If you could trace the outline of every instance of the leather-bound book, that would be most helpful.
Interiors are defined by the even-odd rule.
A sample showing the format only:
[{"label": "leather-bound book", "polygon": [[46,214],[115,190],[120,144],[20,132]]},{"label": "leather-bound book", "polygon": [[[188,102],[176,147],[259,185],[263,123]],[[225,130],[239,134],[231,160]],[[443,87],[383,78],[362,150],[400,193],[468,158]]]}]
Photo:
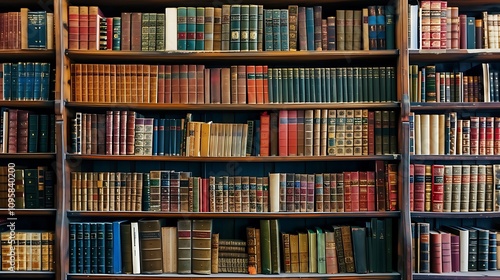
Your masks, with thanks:
[{"label": "leather-bound book", "polygon": [[218,273],[218,255],[219,237],[219,233],[214,233],[213,235],[212,233],[211,252],[211,273],[216,274],[214,273]]},{"label": "leather-bound book", "polygon": [[[29,128],[29,111],[19,110],[17,113],[17,153],[27,153],[28,151]],[[11,136],[9,133],[9,137]]]},{"label": "leather-bound book", "polygon": [[438,232],[434,231],[430,231],[429,233],[430,239],[430,272],[435,273],[442,273],[442,241],[441,234]]},{"label": "leather-bound book", "polygon": [[420,240],[419,246],[420,250],[419,252],[420,262],[420,270],[417,272],[424,273],[429,273],[430,271],[430,267],[429,263],[430,259],[430,247],[429,240],[430,242],[429,231],[429,227],[430,227],[428,223],[418,223],[419,230],[420,234],[419,238]]},{"label": "leather-bound book", "polygon": [[443,212],[444,189],[444,165],[432,165],[432,200],[431,198],[432,206],[432,212]]},{"label": "leather-bound book", "polygon": [[362,227],[354,226],[351,228],[352,234],[352,239],[353,249],[355,268],[355,273],[368,273],[367,257],[366,236],[366,228]]},{"label": "leather-bound book", "polygon": [[191,230],[192,224],[191,220],[179,220],[177,224],[177,239],[178,237],[177,245],[178,243],[177,252],[177,273],[182,274],[188,274],[192,272],[191,266],[192,262],[191,261],[192,252],[191,251],[192,247]]},{"label": "leather-bound book", "polygon": [[210,274],[212,266],[211,259],[211,253],[212,245],[211,247],[212,233],[212,220],[192,220],[192,250],[191,255],[192,269],[192,273],[199,274]]}]

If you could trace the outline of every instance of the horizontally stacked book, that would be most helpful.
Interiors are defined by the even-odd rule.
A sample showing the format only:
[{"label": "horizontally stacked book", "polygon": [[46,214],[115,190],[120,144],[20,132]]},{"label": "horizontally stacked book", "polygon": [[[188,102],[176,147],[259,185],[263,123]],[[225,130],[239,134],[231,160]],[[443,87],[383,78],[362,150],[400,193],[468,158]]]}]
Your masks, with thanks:
[{"label": "horizontally stacked book", "polygon": [[217,51],[221,50],[244,51],[283,51],[360,50],[395,49],[394,6],[370,6],[361,10],[336,10],[334,15],[323,19],[323,6],[305,7],[290,4],[287,9],[264,9],[263,5],[247,5],[233,4],[220,7],[167,7],[163,13],[122,12],[120,17],[105,17],[97,6],[70,6],[68,10],[69,50],[169,51],[175,50],[202,51]]},{"label": "horizontally stacked book", "polygon": [[267,177],[241,176],[221,176],[206,178],[192,176],[191,172],[161,171],[152,171],[148,173],[104,172],[71,172],[71,210],[76,211],[160,211],[176,213],[181,212],[305,212],[348,212],[371,211],[391,211],[398,210],[397,165],[376,161],[376,171],[349,171],[338,173],[310,174],[272,173]]}]

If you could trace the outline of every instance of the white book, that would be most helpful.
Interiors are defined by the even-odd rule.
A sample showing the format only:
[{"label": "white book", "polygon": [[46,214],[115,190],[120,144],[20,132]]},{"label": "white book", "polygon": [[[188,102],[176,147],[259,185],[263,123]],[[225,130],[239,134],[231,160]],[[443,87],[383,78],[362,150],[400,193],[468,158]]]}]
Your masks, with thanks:
[{"label": "white book", "polygon": [[177,8],[173,7],[169,7],[171,8],[165,8],[165,51],[168,51],[177,50],[177,35],[178,37],[177,30]]},{"label": "white book", "polygon": [[421,154],[424,155],[430,155],[430,144],[431,140],[430,135],[430,115],[426,114],[421,114],[420,117],[421,126],[420,133],[421,139],[420,143],[421,149]]},{"label": "white book", "polygon": [[419,40],[421,36],[420,37],[419,26],[419,9],[418,5],[410,5],[409,8],[409,50],[418,50],[419,48]]},{"label": "white book", "polygon": [[482,63],[482,69],[483,73],[482,77],[483,81],[483,94],[484,102],[491,102],[490,97],[490,85],[489,78],[490,74],[489,67],[489,63]]},{"label": "white book", "polygon": [[415,135],[414,143],[415,155],[420,155],[422,154],[421,149],[421,116],[417,114],[414,116],[415,125],[414,123],[414,137]]},{"label": "white book", "polygon": [[131,227],[132,255],[132,268],[133,274],[140,274],[141,272],[141,265],[140,248],[139,237],[138,222],[131,222]]},{"label": "white book", "polygon": [[269,204],[270,202],[269,212],[279,212],[280,206],[280,173],[270,173],[269,176]]}]

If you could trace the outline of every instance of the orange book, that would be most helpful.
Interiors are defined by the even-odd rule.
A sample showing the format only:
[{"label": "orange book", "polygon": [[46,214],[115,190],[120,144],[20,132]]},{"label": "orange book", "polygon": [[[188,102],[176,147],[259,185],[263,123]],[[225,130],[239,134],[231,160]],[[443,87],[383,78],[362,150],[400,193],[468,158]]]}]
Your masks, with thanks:
[{"label": "orange book", "polygon": [[94,102],[94,69],[93,64],[88,64],[86,65],[87,69],[86,74],[87,72],[87,92],[86,90],[87,97],[87,101],[90,102]]},{"label": "orange book", "polygon": [[179,72],[179,85],[180,103],[183,104],[188,104],[189,102],[189,96],[188,98],[189,91],[188,82],[189,84],[188,73],[188,65],[180,65]]},{"label": "orange book", "polygon": [[256,89],[256,67],[253,65],[248,65],[246,68],[246,72],[247,94],[248,104],[255,104],[257,103],[257,99],[256,94],[257,96]]},{"label": "orange book", "polygon": [[171,103],[174,104],[180,104],[180,78],[179,80],[180,74],[180,66],[178,65],[172,65],[171,68]]},{"label": "orange book", "polygon": [[131,96],[132,95],[131,90],[131,75],[132,77],[131,69],[131,65],[128,64],[123,66],[124,72],[124,80],[123,89],[124,87],[123,99],[122,101],[127,103],[132,101]]},{"label": "orange book", "polygon": [[279,113],[279,128],[278,133],[279,133],[278,137],[279,141],[278,152],[279,156],[287,156],[289,155],[288,144],[288,111],[286,110],[281,110]]},{"label": "orange book", "polygon": [[88,6],[80,6],[79,9],[79,49],[82,50],[88,50],[88,30],[89,32],[88,25],[89,10]]},{"label": "orange book", "polygon": [[268,104],[269,102],[268,85],[268,66],[263,66],[263,76],[262,74],[263,80],[263,90],[264,104]]},{"label": "orange book", "polygon": [[237,66],[231,66],[230,70],[231,80],[231,104],[237,104],[238,102],[238,70]]},{"label": "orange book", "polygon": [[137,101],[138,103],[142,103],[144,91],[144,85],[145,87],[143,80],[144,74],[143,76],[144,67],[142,66],[145,66],[140,64],[138,65],[137,66],[137,70],[136,74],[137,78]]},{"label": "orange book", "polygon": [[99,83],[99,66],[98,64],[94,64],[92,65],[93,69],[93,98],[94,102],[100,102],[99,98],[99,94],[101,85]]},{"label": "orange book", "polygon": [[74,97],[73,101],[80,102],[82,101],[82,64],[74,64],[75,74],[74,93]]},{"label": "orange book", "polygon": [[149,86],[150,95],[149,93],[150,98],[149,103],[158,103],[158,65],[151,65],[150,68],[150,73],[149,77],[150,87]]},{"label": "orange book", "polygon": [[138,101],[138,90],[137,86],[138,80],[137,82],[138,77],[137,76],[138,66],[134,64],[132,64],[130,70],[130,82],[131,86],[130,91],[131,89],[130,98],[131,98],[130,101],[132,103],[137,103]]},{"label": "orange book", "polygon": [[[121,100],[118,102],[128,102],[128,100],[126,100],[126,94],[127,90],[126,85],[126,69],[125,65],[119,65],[120,71],[120,77],[121,81],[120,86],[120,93],[118,98]],[[146,85],[147,84],[143,85],[146,86]]]},{"label": "orange book", "polygon": [[79,48],[79,7],[77,6],[69,6],[68,17],[68,48],[71,50],[78,50]]},{"label": "orange book", "polygon": [[263,76],[263,66],[257,65],[259,66],[255,66],[255,78],[256,98],[256,103],[259,104],[264,104],[264,96],[263,81],[264,83]]},{"label": "orange book", "polygon": [[196,65],[196,86],[197,104],[204,104],[205,102],[204,94],[205,92],[205,87],[204,78],[205,66],[203,65]]},{"label": "orange book", "polygon": [[267,112],[263,112],[260,117],[260,123],[261,127],[260,129],[261,133],[260,144],[260,156],[269,156],[269,150],[270,142],[269,144],[270,134],[270,117]]},{"label": "orange book", "polygon": [[89,101],[88,96],[88,91],[87,72],[87,64],[82,64],[81,77],[82,77],[81,82],[82,87],[81,91],[82,95],[82,100],[80,101],[87,102]]},{"label": "orange book", "polygon": [[159,65],[158,70],[158,81],[157,79],[158,85],[158,89],[157,95],[158,93],[157,102],[160,103],[165,103],[165,65]]},{"label": "orange book", "polygon": [[165,88],[165,92],[164,103],[170,104],[171,102],[172,104],[172,66],[170,65],[166,65],[165,68],[165,82],[164,80]]},{"label": "orange book", "polygon": [[246,67],[243,65],[238,65],[237,68],[237,104],[246,104],[247,102],[247,96],[246,79],[247,81]]},{"label": "orange book", "polygon": [[116,101],[116,81],[117,83],[116,74],[116,66],[117,65],[114,64],[110,65],[110,100],[108,100],[112,103],[115,103]]},{"label": "orange book", "polygon": [[[143,89],[142,102],[145,103],[149,103],[151,99],[150,84],[150,77],[151,65],[143,65],[143,86],[142,91]],[[141,102],[140,98],[139,101]]]},{"label": "orange book", "polygon": [[197,102],[197,84],[196,69],[196,65],[188,65],[187,76],[188,94],[188,98],[187,103],[192,104],[196,104]]},{"label": "orange book", "polygon": [[103,64],[99,64],[98,67],[98,98],[99,102],[105,102],[105,93],[107,84],[105,82],[105,65]]},{"label": "orange book", "polygon": [[[288,111],[288,155],[293,156],[297,156],[298,154],[298,131],[297,120],[298,114],[297,110],[292,110]],[[280,140],[281,142],[281,137]]]}]

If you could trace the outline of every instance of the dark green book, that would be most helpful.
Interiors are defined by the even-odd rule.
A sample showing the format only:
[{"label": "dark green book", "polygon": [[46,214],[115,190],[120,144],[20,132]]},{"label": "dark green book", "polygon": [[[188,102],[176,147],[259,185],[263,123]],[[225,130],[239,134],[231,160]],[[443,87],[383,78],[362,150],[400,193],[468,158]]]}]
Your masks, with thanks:
[{"label": "dark green book", "polygon": [[466,31],[467,45],[467,49],[475,49],[476,45],[475,38],[476,40],[475,18],[473,17],[467,17],[466,20]]},{"label": "dark green book", "polygon": [[332,103],[332,98],[331,93],[332,95],[331,80],[331,73],[330,68],[325,68],[324,83],[325,81],[324,88],[325,94],[325,98],[324,102],[330,103],[331,101]]},{"label": "dark green book", "polygon": [[249,5],[241,5],[240,14],[240,50],[243,51],[248,51],[249,49],[249,30],[250,7]]},{"label": "dark green book", "polygon": [[312,102],[311,94],[312,96],[312,94],[310,90],[311,86],[310,85],[311,81],[310,76],[310,68],[304,68],[304,72],[305,90],[305,102]]},{"label": "dark green book", "polygon": [[231,4],[230,15],[230,32],[231,36],[230,41],[230,50],[240,50],[240,36],[241,20],[240,22],[241,16],[241,5],[237,4],[233,4],[232,6]]},{"label": "dark green book", "polygon": [[305,72],[306,72],[304,68],[300,68],[298,69],[299,75],[298,74],[299,88],[299,102],[306,102],[307,95],[306,90],[306,83]]},{"label": "dark green book", "polygon": [[353,75],[353,102],[359,102],[361,101],[360,86],[361,85],[360,80],[360,73],[359,67],[353,67],[352,71]]},{"label": "dark green book", "polygon": [[274,9],[272,10],[273,16],[273,51],[277,51],[281,50],[281,26],[280,28],[281,22],[281,13],[280,9]]},{"label": "dark green book", "polygon": [[395,79],[394,75],[395,75],[394,71],[394,67],[386,67],[386,76],[385,81],[386,85],[387,97],[387,101],[392,102],[397,101],[396,92],[395,86],[396,87],[395,83]]},{"label": "dark green book", "polygon": [[185,7],[178,7],[177,10],[177,35],[178,33],[177,40],[177,50],[186,50],[187,48],[187,37],[186,39],[187,33],[187,8]]},{"label": "dark green book", "polygon": [[326,79],[326,69],[324,68],[320,68],[321,87],[321,92],[320,90],[321,96],[321,102],[327,102],[327,96]]},{"label": "dark green book", "polygon": [[260,220],[260,234],[261,254],[261,258],[262,274],[272,274],[272,263],[271,258],[272,260],[271,237],[271,229],[270,220]]},{"label": "dark green book", "polygon": [[[431,65],[425,67],[425,98],[426,102],[437,102],[436,79],[436,67]],[[454,82],[450,83],[454,85]]]},{"label": "dark green book", "polygon": [[349,93],[348,88],[349,88],[348,84],[348,80],[347,69],[345,66],[343,69],[342,67],[342,88],[343,102],[348,102],[353,99],[349,99]]},{"label": "dark green book", "polygon": [[366,230],[364,227],[352,226],[351,229],[352,234],[353,252],[354,257],[355,269],[356,273],[365,274],[363,273],[368,273],[367,256],[367,250],[366,241],[367,239],[366,234]]},{"label": "dark green book", "polygon": [[272,9],[264,9],[264,20],[265,24],[264,39],[264,50],[267,51],[272,51],[273,49],[273,13]]},{"label": "dark green book", "polygon": [[205,48],[205,8],[203,7],[197,7],[196,10],[196,32],[195,49],[198,50],[204,50]]},{"label": "dark green book", "polygon": [[309,68],[310,81],[309,86],[310,86],[311,102],[318,102],[318,98],[319,94],[317,91],[316,82],[316,74],[315,69],[317,68]]},{"label": "dark green book", "polygon": [[360,76],[360,100],[362,102],[368,102],[369,100],[368,92],[369,90],[367,76],[367,67],[361,67],[360,70],[359,74]]},{"label": "dark green book", "polygon": [[250,5],[249,8],[249,36],[248,34],[249,40],[249,50],[252,51],[257,51],[258,49],[258,35],[262,30],[259,31],[259,27],[258,26],[261,21],[258,20],[259,12],[258,5]]},{"label": "dark green book", "polygon": [[294,99],[293,97],[294,102],[299,103],[297,102],[302,102],[300,96],[301,92],[300,88],[299,69],[300,68],[293,68],[293,74],[292,72],[293,82],[293,91]]},{"label": "dark green book", "polygon": [[158,51],[164,51],[165,49],[165,14],[163,13],[159,13],[157,14],[156,15],[156,35],[155,50]]},{"label": "dark green book", "polygon": [[390,116],[389,111],[382,111],[382,154],[387,155],[385,154],[390,154]]},{"label": "dark green book", "polygon": [[149,51],[149,23],[150,13],[142,13],[141,24],[141,50],[144,51]]},{"label": "dark green book", "polygon": [[337,76],[336,78],[337,73],[336,68],[330,68],[330,102],[337,102],[338,98],[337,83]]},{"label": "dark green book", "polygon": [[44,196],[45,204],[44,208],[54,208],[54,181],[55,175],[54,171],[50,170],[45,171],[44,192],[45,190]]},{"label": "dark green book", "polygon": [[380,78],[380,67],[372,67],[372,71],[373,77],[372,81],[373,93],[374,102],[380,102],[382,101],[381,97]]},{"label": "dark green book", "polygon": [[343,85],[342,72],[342,68],[336,68],[336,78],[337,92],[336,97],[337,95],[337,102],[344,102],[343,93]]},{"label": "dark green book", "polygon": [[121,42],[121,17],[113,17],[113,50],[120,50]]},{"label": "dark green book", "polygon": [[379,67],[379,81],[380,97],[380,101],[384,102],[385,101],[389,101],[388,97],[389,95],[387,91],[388,90],[386,87],[386,68],[384,67]]},{"label": "dark green book", "polygon": [[373,68],[375,67],[367,67],[367,81],[368,93],[368,97],[367,101],[370,102],[375,102],[374,94],[373,81]]},{"label": "dark green book", "polygon": [[297,101],[295,98],[295,93],[296,89],[294,87],[294,69],[292,68],[287,68],[287,72],[288,78],[287,77],[288,87],[288,102],[292,103],[296,103]]},{"label": "dark green book", "polygon": [[56,136],[55,129],[55,116],[56,115],[53,114],[49,115],[49,152],[54,154],[56,145],[55,144],[55,134]]},{"label": "dark green book", "polygon": [[36,114],[30,114],[28,120],[28,131],[29,135],[28,140],[28,152],[30,153],[34,153],[38,152],[39,124],[38,120],[39,116]]},{"label": "dark green book", "polygon": [[390,5],[386,5],[388,6],[385,6],[385,25],[386,45],[386,49],[390,50],[391,49],[395,49],[395,35],[394,14],[394,6]]},{"label": "dark green book", "polygon": [[271,252],[271,262],[272,274],[279,274],[280,272],[281,265],[280,264],[280,255],[281,257],[280,248],[280,240],[279,238],[280,234],[278,221],[277,219],[274,219],[270,220],[270,230]]},{"label": "dark green book", "polygon": [[275,90],[275,89],[277,86],[273,71],[275,70],[272,68],[268,68],[267,76],[268,86],[268,93],[269,103],[275,103],[275,99],[274,96],[276,95]]},{"label": "dark green book", "polygon": [[40,115],[39,118],[39,125],[40,125],[39,130],[38,137],[39,135],[38,146],[38,152],[48,152],[49,150],[49,116],[47,115]]},{"label": "dark green book", "polygon": [[314,70],[314,76],[315,98],[315,102],[324,102],[323,97],[322,99],[324,92],[322,86],[321,80],[322,80],[321,72],[321,68],[313,68]]},{"label": "dark green book", "polygon": [[397,154],[398,146],[398,134],[397,125],[398,123],[396,113],[395,111],[389,111],[389,141],[390,139],[389,152],[391,154]]},{"label": "dark green book", "polygon": [[155,13],[151,13],[149,14],[148,27],[148,51],[155,51],[156,49],[156,37],[157,39],[156,33],[157,29],[156,31],[157,14]]},{"label": "dark green book", "polygon": [[281,87],[282,85],[281,94],[281,102],[279,103],[286,103],[291,102],[289,99],[289,88],[288,90],[289,80],[288,69],[286,68],[280,68],[281,70]]},{"label": "dark green book", "polygon": [[390,273],[394,272],[393,271],[393,239],[394,241],[393,234],[393,225],[392,227],[393,222],[392,219],[386,218],[388,219],[384,219],[385,229],[385,249],[386,253],[385,255],[386,259],[386,263],[385,272]]},{"label": "dark green book", "polygon": [[353,69],[352,67],[348,67],[346,68],[347,82],[347,102],[353,102],[354,100],[354,85],[353,87],[354,82]]},{"label": "dark green book", "polygon": [[25,169],[24,174],[24,205],[26,209],[35,209],[40,208],[39,202],[38,179],[37,174],[38,176],[38,169]]},{"label": "dark green book", "polygon": [[[385,225],[384,220],[377,220],[377,238],[379,243],[377,247],[381,250],[378,252],[387,252],[386,247],[386,243],[387,239],[385,229]],[[379,255],[378,256],[379,272],[384,272],[386,268],[387,257],[386,254],[381,254]]]},{"label": "dark green book", "polygon": [[283,103],[283,83],[282,68],[277,68],[277,74],[276,78],[277,82],[277,91],[276,100],[279,104]]},{"label": "dark green book", "polygon": [[375,155],[382,155],[382,129],[382,111],[375,111],[375,125],[374,129],[375,145]]}]

